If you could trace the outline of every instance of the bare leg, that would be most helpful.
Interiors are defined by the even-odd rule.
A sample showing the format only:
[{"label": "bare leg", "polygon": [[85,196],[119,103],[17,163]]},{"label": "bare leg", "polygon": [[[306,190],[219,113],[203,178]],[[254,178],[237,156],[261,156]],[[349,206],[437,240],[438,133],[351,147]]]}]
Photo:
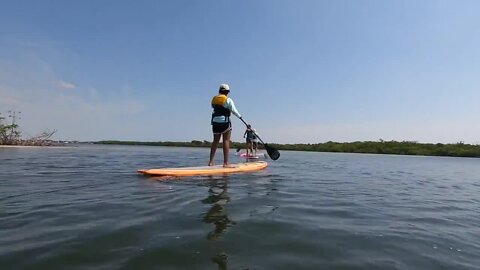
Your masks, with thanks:
[{"label": "bare leg", "polygon": [[251,141],[247,144],[248,149],[247,151],[247,155],[253,155],[253,145]]},{"label": "bare leg", "polygon": [[231,130],[230,130],[227,132],[223,133],[223,144],[224,162],[224,166],[228,166],[229,162],[229,154],[230,142]]},{"label": "bare leg", "polygon": [[208,165],[209,166],[213,166],[214,164],[214,158],[218,145],[218,144],[220,140],[221,134],[214,134],[214,138],[211,147],[210,155],[210,159]]}]

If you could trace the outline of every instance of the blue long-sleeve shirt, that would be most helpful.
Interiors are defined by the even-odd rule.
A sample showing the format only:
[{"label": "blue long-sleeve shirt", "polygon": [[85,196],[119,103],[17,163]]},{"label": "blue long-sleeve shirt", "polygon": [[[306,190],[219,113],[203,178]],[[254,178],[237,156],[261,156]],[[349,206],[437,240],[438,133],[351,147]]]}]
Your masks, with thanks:
[{"label": "blue long-sleeve shirt", "polygon": [[[240,113],[238,112],[232,99],[228,97],[223,107],[230,110],[232,114],[233,114],[239,118],[241,117]],[[214,118],[213,116],[212,122],[219,123],[227,123],[228,121],[228,119],[224,116],[215,116]]]}]

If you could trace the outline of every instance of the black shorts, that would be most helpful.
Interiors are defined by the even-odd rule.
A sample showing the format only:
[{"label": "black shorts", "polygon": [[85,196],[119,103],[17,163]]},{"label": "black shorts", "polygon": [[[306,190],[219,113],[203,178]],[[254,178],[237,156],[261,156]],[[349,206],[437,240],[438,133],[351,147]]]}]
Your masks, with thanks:
[{"label": "black shorts", "polygon": [[252,139],[248,138],[246,138],[246,143],[251,143],[252,141]]},{"label": "black shorts", "polygon": [[214,123],[216,122],[212,123],[212,130],[214,134],[222,134],[227,132],[231,130],[232,129],[231,124],[230,122],[226,123]]}]

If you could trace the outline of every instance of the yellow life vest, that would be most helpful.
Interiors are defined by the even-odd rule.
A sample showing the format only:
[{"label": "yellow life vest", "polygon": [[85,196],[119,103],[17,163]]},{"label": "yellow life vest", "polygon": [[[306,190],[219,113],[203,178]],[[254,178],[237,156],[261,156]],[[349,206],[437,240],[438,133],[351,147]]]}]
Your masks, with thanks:
[{"label": "yellow life vest", "polygon": [[211,104],[213,109],[212,118],[212,124],[213,122],[213,118],[217,116],[225,116],[225,120],[230,123],[230,119],[231,111],[223,106],[225,105],[225,104],[228,98],[226,95],[220,94],[218,95],[213,97]]},{"label": "yellow life vest", "polygon": [[212,106],[216,105],[223,106],[227,100],[229,98],[225,95],[221,94],[218,95],[213,97],[211,102]]}]

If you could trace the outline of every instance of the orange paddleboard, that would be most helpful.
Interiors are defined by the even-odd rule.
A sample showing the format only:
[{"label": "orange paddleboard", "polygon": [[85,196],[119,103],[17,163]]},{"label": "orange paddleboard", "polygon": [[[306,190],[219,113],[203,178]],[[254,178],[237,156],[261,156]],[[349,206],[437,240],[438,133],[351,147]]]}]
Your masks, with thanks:
[{"label": "orange paddleboard", "polygon": [[146,169],[138,170],[138,172],[145,175],[158,176],[189,176],[204,175],[225,174],[241,172],[249,172],[261,170],[267,167],[268,163],[264,161],[260,161],[256,162],[252,162],[232,164],[227,167],[223,167],[223,165],[210,166],[194,167],[169,168],[157,169]]}]

